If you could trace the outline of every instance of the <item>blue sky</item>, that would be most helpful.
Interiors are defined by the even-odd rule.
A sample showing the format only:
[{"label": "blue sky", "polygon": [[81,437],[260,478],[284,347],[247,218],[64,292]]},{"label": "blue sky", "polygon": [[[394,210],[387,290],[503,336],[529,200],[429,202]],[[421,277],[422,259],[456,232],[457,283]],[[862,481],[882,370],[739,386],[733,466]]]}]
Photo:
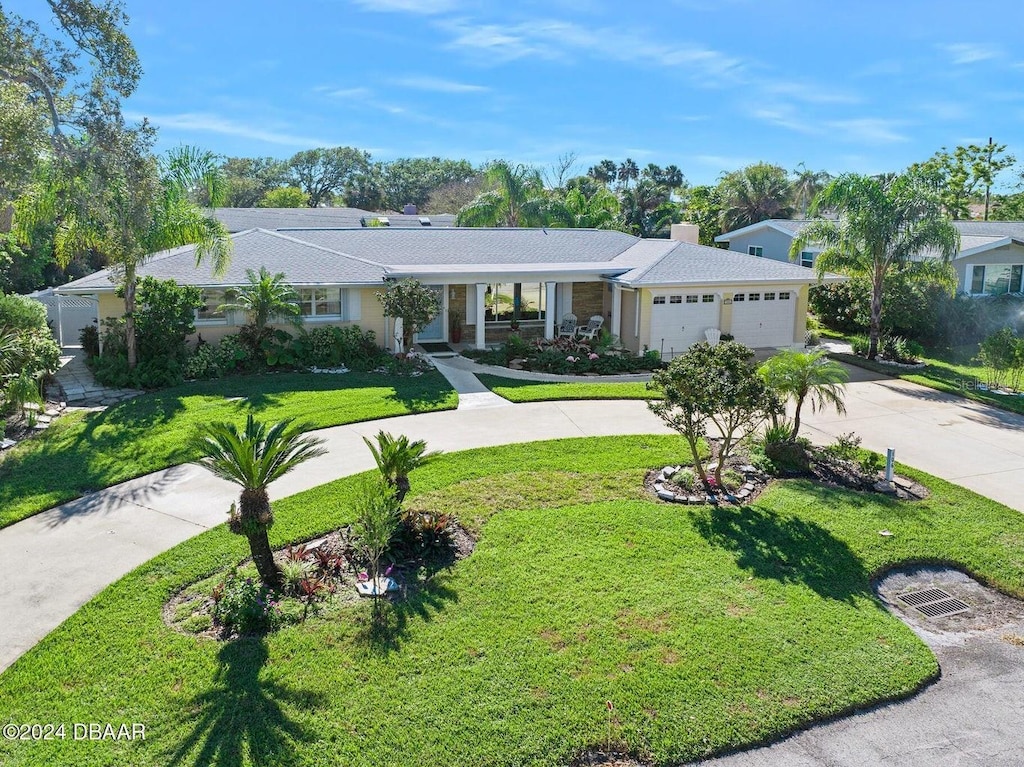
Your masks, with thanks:
[{"label": "blue sky", "polygon": [[[1017,39],[1024,22],[1024,3],[932,0],[841,1],[686,0],[622,3],[588,0],[504,2],[457,0],[323,0],[220,2],[125,0],[145,76],[126,108],[133,117],[148,116],[160,129],[161,149],[187,142],[226,155],[283,156],[317,145],[351,145],[369,150],[376,160],[432,154],[480,162],[499,157],[544,167],[566,152],[578,153],[581,171],[603,157],[678,165],[692,183],[712,183],[720,173],[759,160],[836,172],[897,170],[946,146],[995,138],[1024,160],[1024,56]],[[37,19],[44,5],[38,0],[18,0],[7,7]]]}]

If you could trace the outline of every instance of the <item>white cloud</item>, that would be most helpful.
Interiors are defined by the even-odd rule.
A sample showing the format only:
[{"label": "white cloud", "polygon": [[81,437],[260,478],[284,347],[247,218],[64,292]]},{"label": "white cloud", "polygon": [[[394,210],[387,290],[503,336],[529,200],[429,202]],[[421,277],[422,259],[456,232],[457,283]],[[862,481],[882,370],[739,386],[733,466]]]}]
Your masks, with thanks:
[{"label": "white cloud", "polygon": [[840,90],[832,86],[822,86],[804,81],[773,81],[764,83],[761,87],[765,94],[786,97],[798,101],[813,104],[853,104],[862,103],[863,99],[857,95]]},{"label": "white cloud", "polygon": [[753,117],[773,125],[804,134],[810,134],[819,132],[812,121],[802,118],[793,108],[787,105],[779,105],[772,107],[754,108],[751,113]]},{"label": "white cloud", "polygon": [[455,10],[457,6],[457,0],[353,0],[354,4],[364,10],[374,12],[401,12],[422,15],[435,15]]},{"label": "white cloud", "polygon": [[951,58],[953,65],[967,65],[998,58],[1002,56],[1002,51],[999,47],[988,44],[966,43],[958,43],[940,46]]},{"label": "white cloud", "polygon": [[145,115],[130,112],[124,114],[128,120],[140,120],[146,117],[155,125],[161,128],[227,135],[281,145],[299,147],[336,145],[337,142],[322,138],[299,135],[256,127],[231,120],[218,115],[207,113],[184,113],[164,115]]},{"label": "white cloud", "polygon": [[896,130],[904,124],[900,121],[877,118],[855,118],[853,119],[833,120],[822,123],[827,127],[836,131],[841,139],[851,142],[874,144],[886,144],[908,142],[910,138]]},{"label": "white cloud", "polygon": [[341,100],[351,100],[362,101],[372,96],[372,91],[365,87],[359,87],[335,89],[322,86],[318,86],[314,91],[325,95],[331,98]]},{"label": "white cloud", "polygon": [[426,76],[400,78],[392,80],[393,84],[401,87],[432,92],[455,94],[488,92],[490,88],[479,85],[448,80],[441,78]]}]

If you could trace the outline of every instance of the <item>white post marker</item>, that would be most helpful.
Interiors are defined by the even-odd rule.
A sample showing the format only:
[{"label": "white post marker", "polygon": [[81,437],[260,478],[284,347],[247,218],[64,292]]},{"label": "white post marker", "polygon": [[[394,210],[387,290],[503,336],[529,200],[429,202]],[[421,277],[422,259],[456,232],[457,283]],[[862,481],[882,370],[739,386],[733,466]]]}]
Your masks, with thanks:
[{"label": "white post marker", "polygon": [[886,482],[891,484],[893,482],[894,470],[895,448],[888,448],[887,453],[885,473],[885,478]]}]

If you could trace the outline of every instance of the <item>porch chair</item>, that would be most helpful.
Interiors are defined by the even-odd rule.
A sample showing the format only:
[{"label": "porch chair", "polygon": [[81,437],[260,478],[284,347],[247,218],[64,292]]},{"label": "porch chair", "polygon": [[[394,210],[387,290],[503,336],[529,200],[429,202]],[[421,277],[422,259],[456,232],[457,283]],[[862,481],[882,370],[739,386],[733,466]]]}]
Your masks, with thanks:
[{"label": "porch chair", "polygon": [[594,315],[589,319],[588,323],[585,327],[581,327],[578,331],[578,336],[582,339],[593,340],[598,336],[604,321],[604,317],[600,315]]},{"label": "porch chair", "polygon": [[557,331],[557,338],[566,337],[571,338],[575,336],[577,327],[577,316],[571,313],[568,313],[562,317],[562,319]]}]

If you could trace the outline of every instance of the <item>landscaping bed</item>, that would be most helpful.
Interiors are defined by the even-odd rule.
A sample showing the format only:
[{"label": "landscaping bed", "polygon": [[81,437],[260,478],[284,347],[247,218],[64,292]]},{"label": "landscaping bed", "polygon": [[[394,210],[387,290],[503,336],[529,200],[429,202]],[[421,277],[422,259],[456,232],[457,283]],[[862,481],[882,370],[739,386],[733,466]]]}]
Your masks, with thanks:
[{"label": "landscaping bed", "polygon": [[463,355],[480,363],[519,370],[567,375],[617,375],[648,372],[665,367],[656,351],[651,351],[639,356],[626,349],[612,345],[610,336],[595,341],[565,337],[527,341],[513,334],[505,343],[495,349],[463,351]]},{"label": "landscaping bed", "polygon": [[[768,740],[818,720],[912,693],[939,673],[933,655],[903,623],[882,608],[872,589],[872,576],[910,561],[948,561],[1009,594],[1024,596],[1024,515],[945,482],[901,466],[899,473],[928,486],[933,495],[914,503],[798,479],[775,482],[749,506],[689,507],[657,503],[641,488],[647,470],[688,462],[682,439],[672,435],[550,441],[446,454],[413,474],[410,505],[455,516],[479,540],[473,554],[429,579],[424,589],[387,607],[387,631],[374,631],[367,600],[339,606],[336,614],[284,627],[262,637],[215,643],[184,635],[164,624],[161,610],[171,596],[245,558],[246,542],[221,526],[174,548],[110,586],[0,676],[0,716],[7,721],[145,721],[148,738],[131,742],[1,742],[0,761],[13,767],[46,763],[162,765],[342,763],[348,765],[562,765],[604,752],[655,765],[670,765]],[[275,502],[274,546],[314,539],[346,525],[364,479],[357,475]]]}]

